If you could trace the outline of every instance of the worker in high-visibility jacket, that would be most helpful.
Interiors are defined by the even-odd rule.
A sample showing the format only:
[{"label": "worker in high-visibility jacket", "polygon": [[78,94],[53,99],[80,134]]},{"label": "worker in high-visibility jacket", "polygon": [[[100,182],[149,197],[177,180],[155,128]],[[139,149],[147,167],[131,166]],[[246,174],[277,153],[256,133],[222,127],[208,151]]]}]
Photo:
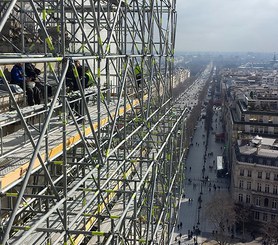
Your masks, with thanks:
[{"label": "worker in high-visibility jacket", "polygon": [[88,66],[85,66],[85,86],[86,88],[89,87],[93,86],[95,83],[95,81],[91,72]]},{"label": "worker in high-visibility jacket", "polygon": [[141,68],[139,64],[136,64],[134,71],[136,79],[136,81],[139,88],[140,86],[142,77],[142,73]]}]

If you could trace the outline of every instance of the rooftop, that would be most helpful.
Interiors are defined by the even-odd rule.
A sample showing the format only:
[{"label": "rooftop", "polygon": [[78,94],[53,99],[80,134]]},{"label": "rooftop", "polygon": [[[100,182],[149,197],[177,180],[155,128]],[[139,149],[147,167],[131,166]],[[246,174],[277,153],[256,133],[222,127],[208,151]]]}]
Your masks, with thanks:
[{"label": "rooftop", "polygon": [[257,135],[257,136],[247,139],[239,139],[238,141],[238,145],[239,153],[245,155],[270,158],[278,158],[278,139],[262,137]]}]

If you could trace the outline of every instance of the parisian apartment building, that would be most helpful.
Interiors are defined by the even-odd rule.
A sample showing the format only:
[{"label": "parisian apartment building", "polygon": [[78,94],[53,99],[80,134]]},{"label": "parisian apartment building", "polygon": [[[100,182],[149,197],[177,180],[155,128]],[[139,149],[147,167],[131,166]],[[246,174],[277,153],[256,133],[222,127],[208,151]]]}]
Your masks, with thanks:
[{"label": "parisian apartment building", "polygon": [[[223,78],[223,91],[225,99],[224,112],[224,117],[226,128],[226,145],[227,167],[231,177],[231,189],[234,201],[250,208],[254,221],[268,222],[277,218],[278,210],[278,89],[276,83],[276,72],[270,71],[261,71],[256,73],[256,80],[250,78],[250,73],[246,72],[239,72],[240,76],[231,76],[231,74]],[[267,80],[266,77],[271,78]]]}]

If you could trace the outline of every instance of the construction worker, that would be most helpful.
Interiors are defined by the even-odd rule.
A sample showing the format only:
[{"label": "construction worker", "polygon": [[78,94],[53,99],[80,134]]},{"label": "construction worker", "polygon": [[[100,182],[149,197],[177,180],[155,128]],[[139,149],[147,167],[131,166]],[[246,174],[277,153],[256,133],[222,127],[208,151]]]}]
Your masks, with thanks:
[{"label": "construction worker", "polygon": [[136,77],[136,81],[139,89],[141,83],[142,75],[141,68],[139,64],[137,63],[135,67],[134,72]]},{"label": "construction worker", "polygon": [[93,86],[95,83],[94,79],[90,70],[88,66],[85,66],[85,86],[86,88],[89,87]]},{"label": "construction worker", "polygon": [[70,64],[67,71],[66,76],[66,85],[69,89],[71,91],[76,91],[78,90],[78,86],[76,78],[73,71],[74,68],[72,67],[75,65],[75,67],[76,67],[79,79],[81,79],[82,75],[82,67],[79,60],[75,60],[74,62],[74,65],[73,64]]}]

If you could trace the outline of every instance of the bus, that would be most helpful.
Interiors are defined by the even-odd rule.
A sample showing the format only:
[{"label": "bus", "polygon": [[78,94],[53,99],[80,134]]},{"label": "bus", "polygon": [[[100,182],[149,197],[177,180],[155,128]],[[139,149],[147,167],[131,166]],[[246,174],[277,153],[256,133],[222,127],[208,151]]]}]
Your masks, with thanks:
[{"label": "bus", "polygon": [[224,165],[223,156],[217,156],[217,177],[224,177],[226,176],[226,172],[227,172],[225,168],[224,169]]}]

